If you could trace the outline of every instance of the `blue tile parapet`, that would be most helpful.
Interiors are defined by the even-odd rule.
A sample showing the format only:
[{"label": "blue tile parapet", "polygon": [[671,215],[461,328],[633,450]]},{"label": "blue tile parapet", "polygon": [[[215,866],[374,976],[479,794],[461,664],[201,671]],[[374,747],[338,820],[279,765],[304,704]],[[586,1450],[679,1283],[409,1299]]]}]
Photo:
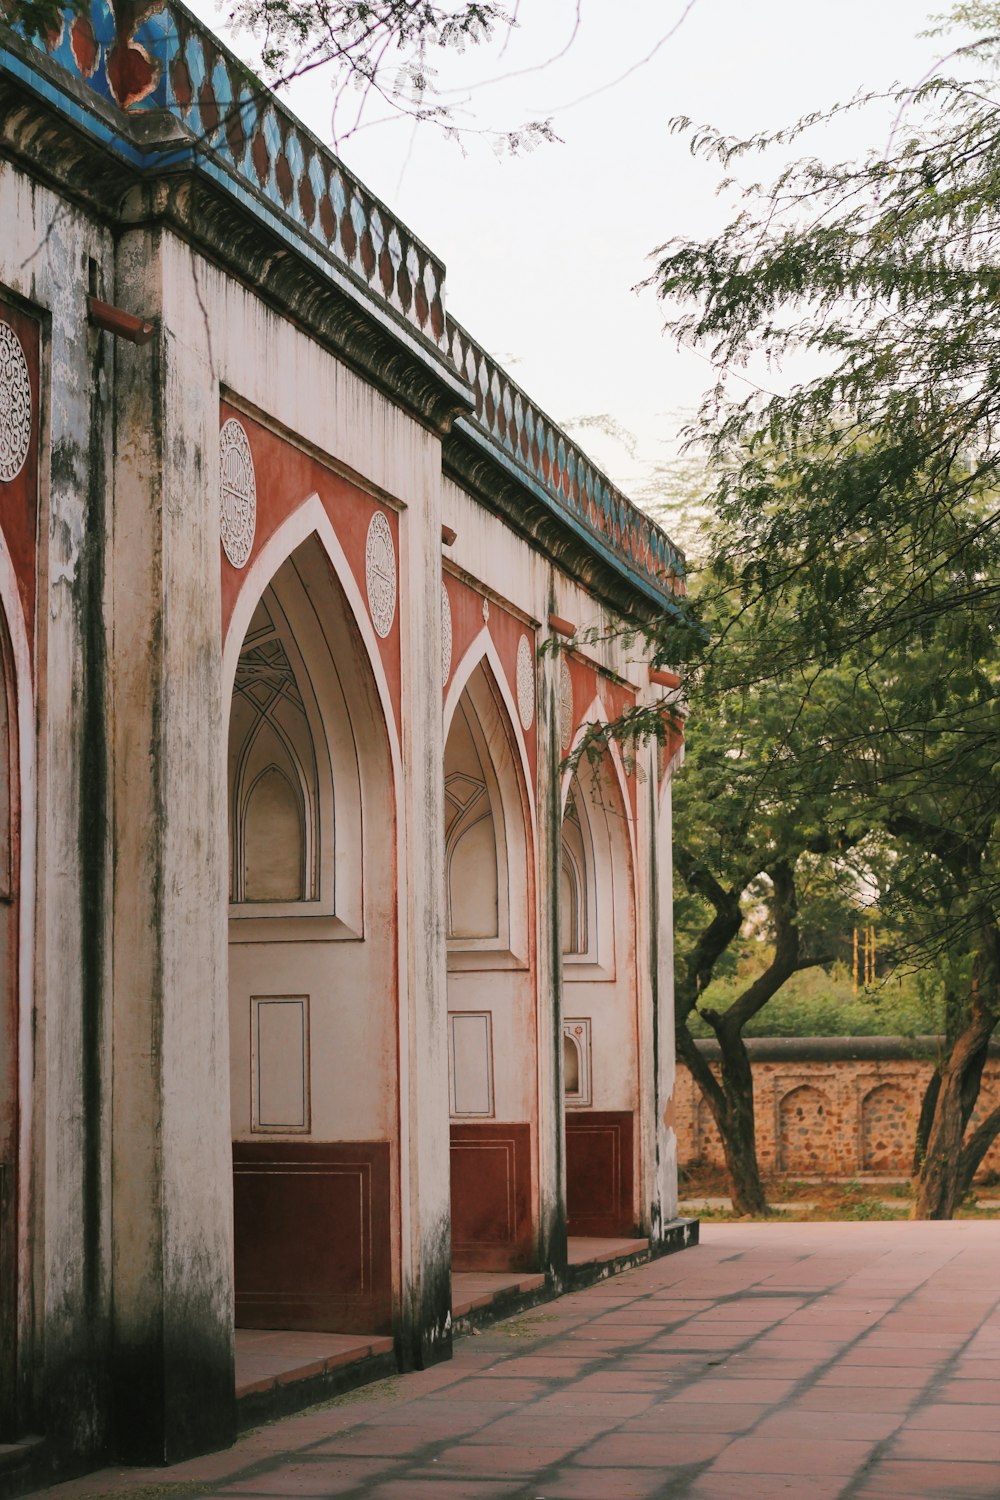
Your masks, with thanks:
[{"label": "blue tile parapet", "polygon": [[630,569],[664,593],[684,594],[684,558],[666,534],[622,493],[456,321],[448,317],[448,351],[457,370],[473,389],[476,424],[595,538],[602,551],[612,551],[623,557]]},{"label": "blue tile parapet", "polygon": [[89,9],[65,8],[59,30],[31,43],[72,79],[78,96],[80,87],[133,117],[158,111],[179,120],[188,154],[202,159],[242,200],[306,247],[313,260],[348,273],[347,282],[417,335],[430,359],[453,370],[472,389],[476,413],[469,418],[508,464],[512,463],[606,553],[621,559],[627,572],[662,596],[683,593],[683,558],[664,533],[608,480],[445,310],[445,266],[178,0],[90,0]]},{"label": "blue tile parapet", "polygon": [[67,6],[58,32],[34,42],[82,85],[130,114],[165,110],[186,126],[197,149],[228,171],[244,189],[349,271],[380,301],[442,350],[445,331],[444,266],[343,166],[207,28],[176,0],[161,3],[91,0],[90,8],[78,14]]}]

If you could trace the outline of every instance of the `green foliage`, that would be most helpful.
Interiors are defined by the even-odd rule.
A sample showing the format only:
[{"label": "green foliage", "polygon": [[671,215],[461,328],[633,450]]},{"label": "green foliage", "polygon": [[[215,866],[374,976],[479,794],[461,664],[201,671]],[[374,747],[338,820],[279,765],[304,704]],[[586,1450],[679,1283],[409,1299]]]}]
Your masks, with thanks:
[{"label": "green foliage", "polygon": [[[792,975],[758,1015],[746,1023],[745,1034],[752,1037],[867,1036],[903,1036],[936,1035],[943,1031],[943,999],[939,985],[933,994],[917,975],[892,976],[854,994],[848,966],[839,962],[829,970],[815,968]],[[702,1004],[723,1011],[766,963],[766,956],[756,951],[756,945],[738,958],[732,953],[733,974],[716,978],[704,993]],[[711,1037],[712,1029],[696,1010],[689,1018],[690,1031],[697,1037]]]},{"label": "green foliage", "polygon": [[[690,705],[687,767],[677,793],[677,1040],[723,1131],[747,1129],[747,1071],[737,1038],[766,1023],[779,992],[794,1013],[798,969],[840,958],[858,910],[875,906],[887,938],[882,971],[916,969],[950,1040],[960,1077],[940,1091],[926,1159],[954,1173],[953,1125],[974,1097],[983,1050],[1000,1015],[1000,765],[996,752],[1000,705],[1000,318],[1000,103],[993,78],[979,83],[940,76],[887,98],[896,119],[884,150],[859,162],[828,165],[810,156],[788,166],[770,187],[736,190],[736,215],[709,241],[674,240],[661,248],[655,280],[676,338],[705,352],[719,373],[688,436],[708,471],[698,497],[714,517],[707,560],[686,604],[651,631],[655,661],[681,670]],[[739,141],[679,120],[693,147],[729,173],[749,154],[790,145],[837,111],[774,134]],[[747,384],[730,394],[730,372],[763,353],[775,370],[803,354],[815,376],[771,391]],[[723,1046],[722,1085],[699,1068],[686,1023],[694,1008]],[[766,939],[770,956],[754,975],[732,962],[735,942]],[[959,6],[951,23],[993,23],[1000,5]],[[961,55],[993,61],[997,36],[979,36]],[[893,1030],[928,1028],[893,1007]],[[810,1030],[832,1009],[814,1004]],[[937,1128],[950,1112],[951,1146]]]}]

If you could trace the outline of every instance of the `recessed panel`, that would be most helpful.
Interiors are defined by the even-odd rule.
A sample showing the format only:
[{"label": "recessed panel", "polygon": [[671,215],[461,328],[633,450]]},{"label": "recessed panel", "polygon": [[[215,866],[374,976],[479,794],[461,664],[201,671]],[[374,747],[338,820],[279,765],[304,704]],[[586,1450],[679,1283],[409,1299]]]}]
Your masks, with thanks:
[{"label": "recessed panel", "polygon": [[491,1116],[494,1110],[491,1020],[489,1012],[450,1014],[451,1070],[451,1110],[453,1115],[470,1116]]},{"label": "recessed panel", "polygon": [[309,1045],[309,996],[275,996],[251,998],[252,1056],[252,1127],[254,1131],[308,1132],[310,1128]]}]

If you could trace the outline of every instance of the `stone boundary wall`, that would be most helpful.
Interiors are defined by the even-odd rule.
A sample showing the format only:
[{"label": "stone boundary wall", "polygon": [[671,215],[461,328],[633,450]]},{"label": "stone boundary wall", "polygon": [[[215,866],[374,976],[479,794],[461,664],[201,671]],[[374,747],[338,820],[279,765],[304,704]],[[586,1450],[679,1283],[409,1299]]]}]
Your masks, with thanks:
[{"label": "stone boundary wall", "polygon": [[[752,1039],[748,1045],[753,1067],[757,1148],[764,1173],[859,1175],[870,1173],[910,1174],[920,1104],[938,1052],[938,1038],[856,1037]],[[686,1067],[678,1060],[675,1099],[679,1166],[723,1165],[721,1141],[710,1112]],[[1000,1102],[1000,1049],[991,1048],[973,1125]],[[1000,1172],[1000,1144],[994,1143],[980,1173]],[[717,1072],[718,1047],[713,1041],[698,1044]]]}]

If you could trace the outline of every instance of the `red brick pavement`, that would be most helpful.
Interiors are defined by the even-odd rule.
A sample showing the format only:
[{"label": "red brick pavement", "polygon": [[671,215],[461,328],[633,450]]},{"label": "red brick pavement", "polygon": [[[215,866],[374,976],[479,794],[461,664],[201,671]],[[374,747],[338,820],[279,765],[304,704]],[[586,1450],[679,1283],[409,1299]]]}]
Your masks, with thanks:
[{"label": "red brick pavement", "polygon": [[966,1221],[950,1223],[703,1225],[701,1247],[655,1262],[457,1342],[453,1362],[385,1382],[246,1435],[232,1450],[163,1470],[106,1470],[47,1492],[52,1500],[149,1500],[156,1496],[326,1500],[789,1500],[1000,1500],[1000,1242],[996,1225]]}]

